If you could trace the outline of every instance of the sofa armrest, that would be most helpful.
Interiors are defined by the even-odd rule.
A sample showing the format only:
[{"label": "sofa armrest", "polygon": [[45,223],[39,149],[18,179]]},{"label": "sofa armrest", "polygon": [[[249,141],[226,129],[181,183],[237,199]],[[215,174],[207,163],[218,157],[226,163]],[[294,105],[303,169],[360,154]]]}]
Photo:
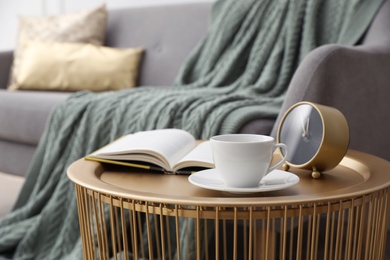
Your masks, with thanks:
[{"label": "sofa armrest", "polygon": [[346,117],[350,127],[350,148],[377,155],[390,161],[390,138],[387,138],[390,128],[390,120],[388,112],[390,96],[390,75],[389,71],[390,65],[390,46],[382,44],[380,45],[369,45],[350,47],[335,45],[325,45],[313,51],[302,61],[295,74],[286,93],[285,100],[271,134],[276,136],[278,126],[281,118],[287,109],[297,102],[304,100],[335,107],[341,111]]},{"label": "sofa armrest", "polygon": [[6,89],[9,81],[10,70],[12,65],[13,59],[13,51],[0,51],[0,89]]}]

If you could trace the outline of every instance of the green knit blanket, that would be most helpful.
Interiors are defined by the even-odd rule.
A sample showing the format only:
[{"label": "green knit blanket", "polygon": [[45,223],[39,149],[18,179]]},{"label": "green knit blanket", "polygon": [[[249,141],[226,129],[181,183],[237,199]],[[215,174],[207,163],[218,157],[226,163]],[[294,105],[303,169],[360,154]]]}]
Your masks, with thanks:
[{"label": "green knit blanket", "polygon": [[82,252],[74,185],[67,179],[66,170],[71,163],[122,135],[142,130],[165,128],[181,128],[189,131],[197,138],[207,138],[216,134],[237,132],[246,123],[259,118],[275,118],[282,103],[284,94],[295,71],[300,62],[310,50],[320,45],[331,43],[350,45],[356,44],[366,29],[383,0],[226,0],[215,2],[212,11],[212,21],[207,35],[193,52],[181,70],[173,87],[145,87],[114,92],[97,93],[85,92],[76,93],[57,107],[50,118],[28,173],[24,187],[12,212],[0,220],[0,253],[19,259],[82,259]]}]

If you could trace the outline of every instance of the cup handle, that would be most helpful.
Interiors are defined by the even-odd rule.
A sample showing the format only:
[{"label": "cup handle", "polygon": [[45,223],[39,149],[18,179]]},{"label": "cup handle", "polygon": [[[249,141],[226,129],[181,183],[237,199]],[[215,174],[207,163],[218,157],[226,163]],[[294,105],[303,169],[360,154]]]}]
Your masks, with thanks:
[{"label": "cup handle", "polygon": [[280,161],[276,164],[268,169],[267,174],[272,171],[276,169],[280,166],[286,161],[287,157],[287,146],[285,144],[281,143],[276,143],[278,144],[274,144],[274,151],[278,148],[284,149],[284,156],[281,161]]}]

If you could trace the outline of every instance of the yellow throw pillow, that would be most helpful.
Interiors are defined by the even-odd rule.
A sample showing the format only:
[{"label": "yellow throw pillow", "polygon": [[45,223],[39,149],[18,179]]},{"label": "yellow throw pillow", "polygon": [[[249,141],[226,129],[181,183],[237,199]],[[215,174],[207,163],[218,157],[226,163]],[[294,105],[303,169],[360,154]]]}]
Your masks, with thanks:
[{"label": "yellow throw pillow", "polygon": [[11,71],[9,88],[13,89],[18,72],[25,45],[28,41],[32,40],[52,42],[68,42],[89,43],[98,45],[102,45],[104,40],[107,20],[107,11],[105,5],[102,5],[94,8],[78,12],[54,16],[24,16],[19,18],[19,28],[18,37],[14,53],[14,58]]},{"label": "yellow throw pillow", "polygon": [[66,91],[91,90],[96,91],[117,90],[135,86],[138,74],[138,69],[143,53],[143,49],[139,48],[117,49],[89,44],[69,43],[52,43],[31,41],[26,44],[20,66],[16,81],[15,89],[27,90],[47,90]]}]

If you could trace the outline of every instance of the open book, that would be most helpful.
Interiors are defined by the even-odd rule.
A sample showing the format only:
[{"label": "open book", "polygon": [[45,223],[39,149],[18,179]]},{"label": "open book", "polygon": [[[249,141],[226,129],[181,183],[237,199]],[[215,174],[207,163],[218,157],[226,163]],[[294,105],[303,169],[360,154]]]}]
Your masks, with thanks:
[{"label": "open book", "polygon": [[153,170],[159,170],[166,173],[183,174],[189,174],[200,169],[210,168],[214,168],[210,144],[209,141],[200,142],[195,140],[193,136],[186,131],[178,129],[162,129],[160,130],[155,130],[138,132],[133,134],[126,135],[116,140],[100,149],[85,157],[86,160],[91,160],[105,163],[109,163]]}]

